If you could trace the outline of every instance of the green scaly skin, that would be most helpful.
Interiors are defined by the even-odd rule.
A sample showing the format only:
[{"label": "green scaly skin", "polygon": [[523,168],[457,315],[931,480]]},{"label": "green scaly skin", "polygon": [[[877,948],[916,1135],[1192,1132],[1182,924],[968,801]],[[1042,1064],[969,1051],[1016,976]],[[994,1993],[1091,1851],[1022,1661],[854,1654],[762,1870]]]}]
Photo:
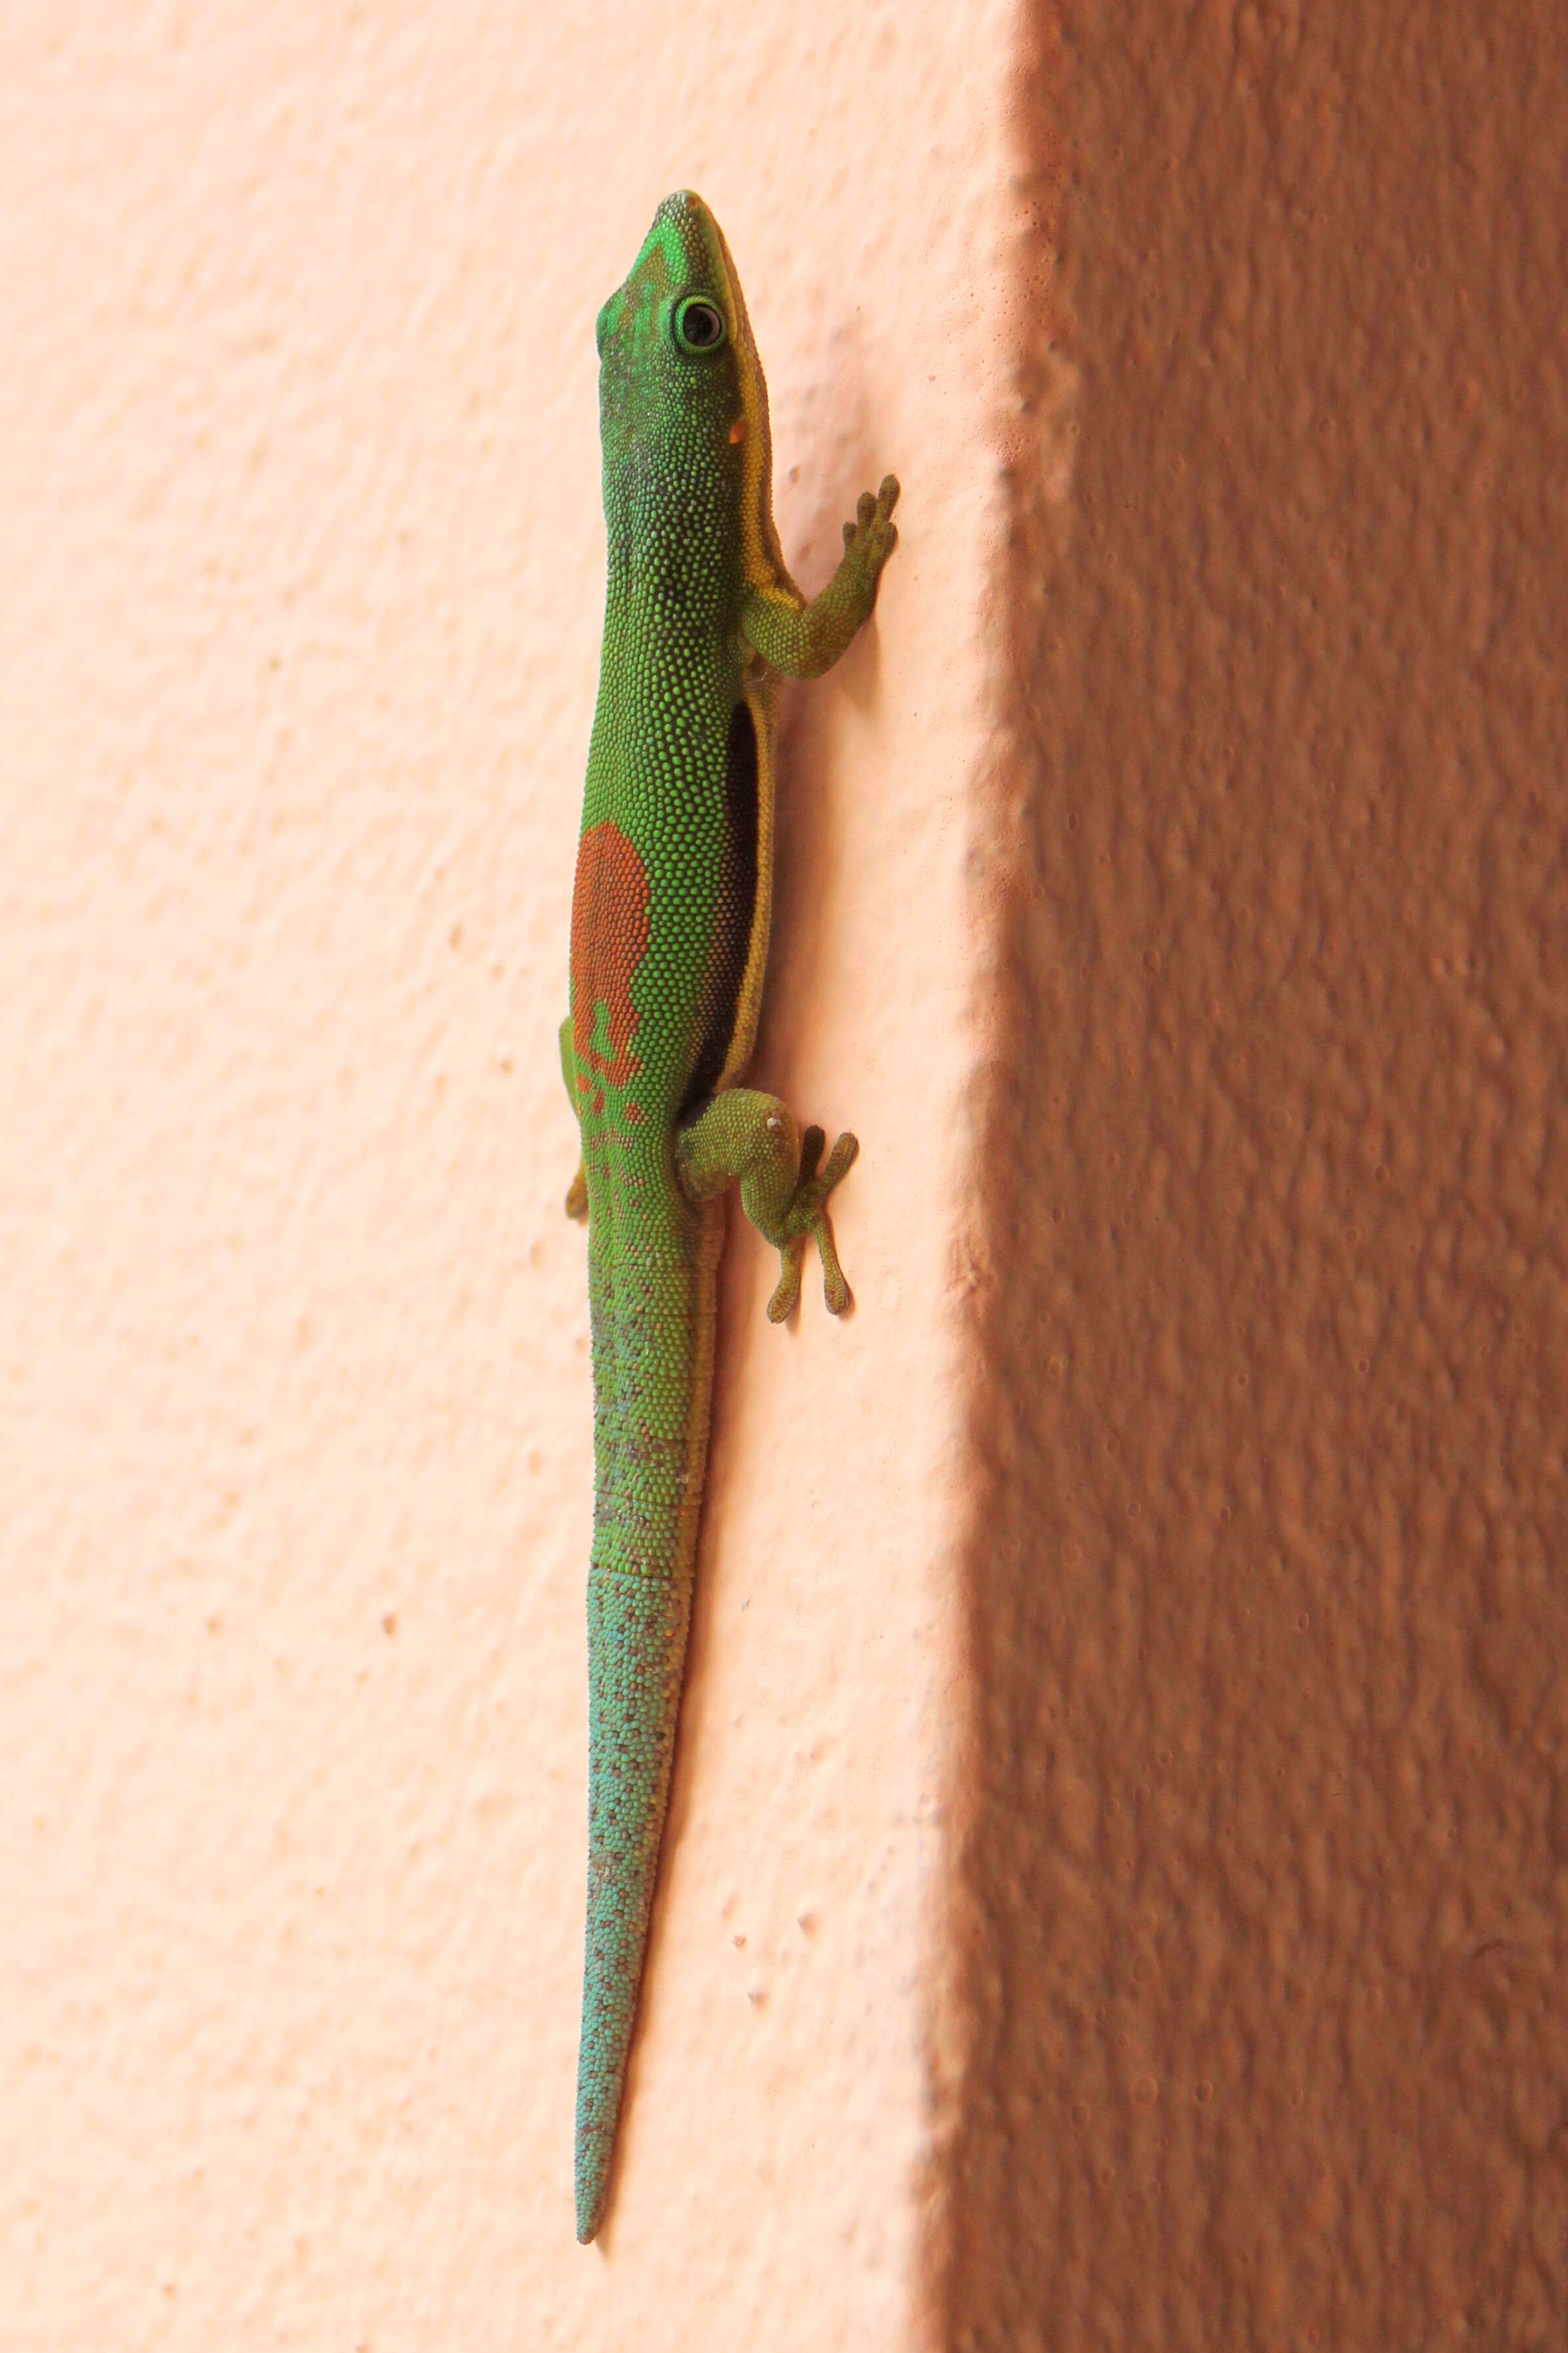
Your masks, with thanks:
[{"label": "green scaly skin", "polygon": [[608,564],[605,634],[574,901],[570,1014],[562,1029],[563,1071],[581,1130],[584,1157],[566,1208],[587,1220],[595,1401],[595,1514],[589,1581],[590,1824],[586,1940],[575,2151],[577,2237],[593,2239],[604,2211],[669,1782],[688,1627],[709,1424],[723,1192],[738,1182],[744,1211],[782,1256],[769,1318],[783,1321],[797,1302],[805,1248],[816,1242],[832,1313],[850,1303],[824,1205],[858,1149],[847,1134],[819,1167],[825,1139],[771,1096],[739,1087],[755,1037],[768,936],[773,858],[770,720],[773,673],[814,676],[835,662],[872,610],[879,574],[894,547],[895,479],[862,497],[832,583],[808,602],[785,570],[773,521],[767,397],[737,277],[721,230],[702,201],[687,190],[666,199],[625,283],[599,313],[603,472]]}]

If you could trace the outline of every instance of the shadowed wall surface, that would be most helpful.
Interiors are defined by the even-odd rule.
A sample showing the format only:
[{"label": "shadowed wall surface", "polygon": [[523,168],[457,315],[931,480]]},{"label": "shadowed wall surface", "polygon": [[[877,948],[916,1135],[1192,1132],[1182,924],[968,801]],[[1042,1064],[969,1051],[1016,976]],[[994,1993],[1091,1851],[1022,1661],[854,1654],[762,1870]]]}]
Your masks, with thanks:
[{"label": "shadowed wall surface", "polygon": [[[0,86],[0,2338],[6,2353],[706,2353],[1535,2352],[1567,2304],[1568,2071],[1563,1987],[1563,1031],[1568,1010],[1562,786],[1563,36],[1558,10],[1261,7],[673,0],[501,12],[485,0],[18,2]],[[864,1147],[835,1214],[857,1314],[768,1329],[769,1253],[739,1230],[726,1260],[711,1474],[670,1826],[610,2227],[589,2252],[572,2239],[569,2147],[582,1939],[589,1417],[583,1240],[559,1209],[576,1153],[554,1044],[603,591],[593,320],[670,188],[708,196],[734,250],[772,389],[780,533],[806,587],[826,579],[857,490],[897,469],[902,538],[871,628],[834,674],[784,702],[774,961],[755,1075]]]},{"label": "shadowed wall surface", "polygon": [[1561,9],[1078,6],[1041,14],[1025,133],[1060,277],[1026,288],[1037,332],[1025,388],[1044,416],[1067,358],[1079,373],[1070,494],[1042,500],[1040,467],[1015,471],[1030,588],[1018,606],[1012,740],[1032,766],[1005,955],[1005,1049],[991,1115],[980,1317],[987,1377],[973,1430],[988,1481],[969,1568],[979,1739],[958,1921],[968,2046],[938,2246],[940,2342],[963,2348],[1401,2353],[1456,2344],[1512,2353],[1558,2343],[1568,2300],[1568,2003],[1564,2000],[1564,1183],[1568,881],[1563,827],[1565,381],[1562,291],[1568,79]]}]

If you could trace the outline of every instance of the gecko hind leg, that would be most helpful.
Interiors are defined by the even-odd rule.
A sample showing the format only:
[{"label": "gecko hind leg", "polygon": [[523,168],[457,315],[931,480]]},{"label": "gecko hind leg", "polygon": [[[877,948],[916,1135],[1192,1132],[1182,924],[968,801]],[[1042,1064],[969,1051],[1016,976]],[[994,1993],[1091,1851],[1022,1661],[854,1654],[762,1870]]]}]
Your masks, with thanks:
[{"label": "gecko hind leg", "polygon": [[[577,1068],[573,1036],[573,1020],[570,1015],[562,1022],[559,1034],[563,1075],[574,1120],[578,1115]],[[588,1216],[588,1200],[584,1162],[580,1153],[577,1170],[564,1198],[565,1214],[573,1219],[586,1222]]]},{"label": "gecko hind leg", "polygon": [[844,1314],[853,1301],[839,1262],[825,1203],[857,1158],[859,1145],[853,1134],[841,1134],[820,1171],[825,1132],[813,1124],[801,1136],[793,1115],[779,1099],[751,1089],[731,1089],[720,1093],[677,1134],[676,1161],[682,1186],[695,1202],[713,1198],[738,1182],[745,1215],[781,1254],[781,1277],[766,1309],[770,1322],[784,1322],[793,1311],[800,1295],[802,1262],[807,1242],[815,1240],[822,1266],[826,1303],[833,1314]]}]

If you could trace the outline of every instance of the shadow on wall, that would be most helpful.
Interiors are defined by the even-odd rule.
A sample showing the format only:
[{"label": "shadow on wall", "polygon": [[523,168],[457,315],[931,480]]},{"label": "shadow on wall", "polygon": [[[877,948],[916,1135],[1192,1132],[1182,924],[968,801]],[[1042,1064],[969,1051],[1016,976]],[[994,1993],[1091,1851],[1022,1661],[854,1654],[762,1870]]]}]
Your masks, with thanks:
[{"label": "shadow on wall", "polygon": [[[1565,362],[1558,219],[1568,121],[1568,26],[1546,0],[1482,19],[1424,0],[1397,12],[1067,4],[1037,15],[1037,75],[1019,114],[1041,212],[1019,266],[1035,341],[1020,362],[1045,440],[1016,475],[1017,630],[997,813],[1027,795],[1009,867],[1000,1036],[983,1149],[987,1260],[975,1294],[977,1504],[968,1582],[975,1714],[931,2259],[938,2341],[960,2348],[1546,2348],[1568,2306],[1568,2006],[1560,1998],[1565,1868],[1564,1217],[1568,869],[1563,826]],[[1050,402],[1059,344],[1079,381],[1070,498],[1053,505]]]}]

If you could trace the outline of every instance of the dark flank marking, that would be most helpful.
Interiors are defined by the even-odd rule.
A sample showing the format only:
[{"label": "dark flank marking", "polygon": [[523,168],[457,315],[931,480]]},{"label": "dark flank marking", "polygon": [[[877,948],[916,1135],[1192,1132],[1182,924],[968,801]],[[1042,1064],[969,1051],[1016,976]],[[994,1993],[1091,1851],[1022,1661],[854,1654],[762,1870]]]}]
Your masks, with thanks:
[{"label": "dark flank marking", "polygon": [[723,1071],[734,1029],[748,957],[756,903],[759,811],[759,758],[754,723],[750,704],[741,700],[732,708],[726,743],[724,835],[714,927],[699,1009],[699,1048],[682,1108],[687,1111],[710,1092]]},{"label": "dark flank marking", "polygon": [[623,1087],[644,1067],[631,1049],[638,1020],[631,987],[648,944],[650,892],[647,871],[636,846],[608,819],[583,835],[579,849],[572,917],[571,959],[574,1045],[581,1061],[593,1067],[610,1086]]}]

